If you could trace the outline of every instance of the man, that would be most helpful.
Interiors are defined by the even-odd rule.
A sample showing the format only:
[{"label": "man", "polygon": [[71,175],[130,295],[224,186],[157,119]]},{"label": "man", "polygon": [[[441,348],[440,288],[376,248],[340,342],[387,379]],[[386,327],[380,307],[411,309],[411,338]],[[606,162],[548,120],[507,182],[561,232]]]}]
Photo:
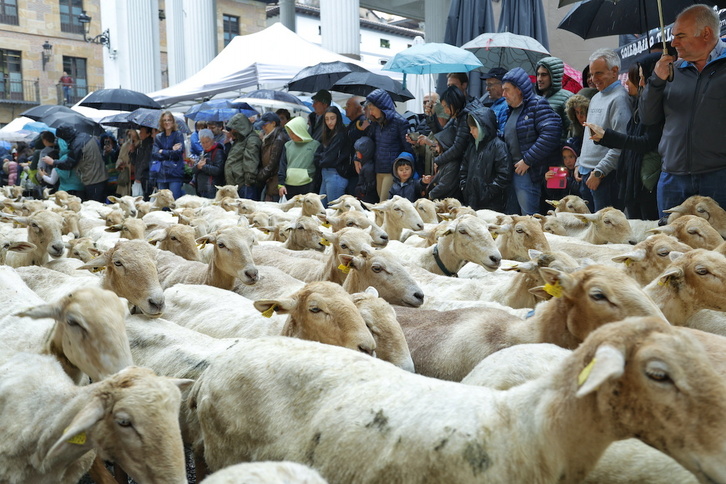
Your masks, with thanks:
[{"label": "man", "polygon": [[561,160],[560,153],[561,121],[547,101],[534,93],[533,86],[527,73],[521,68],[514,68],[503,77],[503,95],[509,107],[509,113],[504,129],[504,137],[514,164],[513,186],[517,201],[515,205],[510,201],[507,212],[513,212],[518,208],[522,215],[532,215],[539,212],[542,187],[544,183],[544,175],[550,166],[559,164]]},{"label": "man", "polygon": [[[620,57],[611,49],[603,48],[595,51],[590,57],[590,72],[598,93],[594,95],[590,102],[587,118],[587,124],[595,124],[622,133],[627,132],[627,124],[631,117],[631,105],[628,94],[619,79]],[[585,133],[580,157],[578,161],[579,173],[585,183],[581,187],[581,197],[591,202],[595,212],[611,205],[622,210],[622,204],[618,199],[618,186],[615,173],[621,149],[612,149],[597,144]]]},{"label": "man", "polygon": [[507,119],[508,110],[508,106],[504,97],[503,98],[502,79],[507,73],[506,69],[499,67],[495,67],[488,72],[483,76],[485,80],[488,97],[492,103],[489,107],[493,110],[497,120],[498,130],[498,136],[503,137],[503,129]]},{"label": "man", "polygon": [[355,195],[355,188],[358,184],[358,174],[361,168],[360,162],[356,160],[354,146],[356,141],[366,135],[366,131],[370,124],[364,114],[363,103],[365,103],[365,98],[358,96],[353,96],[346,101],[345,108],[345,112],[350,121],[347,127],[347,131],[352,159],[356,168],[356,173],[349,178],[346,190],[346,194]]},{"label": "man", "polygon": [[[663,216],[663,210],[679,205],[688,197],[694,195],[710,196],[722,206],[726,207],[726,147],[721,138],[726,130],[726,110],[724,106],[724,91],[726,84],[726,49],[723,42],[719,40],[719,17],[709,6],[695,5],[682,11],[674,23],[672,44],[678,53],[678,59],[666,54],[660,59],[642,94],[640,115],[643,122],[650,125],[665,122],[659,148],[663,163],[657,190],[658,208]],[[673,64],[674,74],[673,81],[668,83],[669,64]]]},{"label": "man", "polygon": [[235,115],[228,121],[227,125],[233,140],[232,146],[229,150],[224,168],[226,184],[237,185],[239,197],[254,200],[259,200],[259,190],[257,186],[257,177],[260,167],[260,153],[262,141],[258,135],[254,133],[253,126],[245,114],[240,113]]},{"label": "man", "polygon": [[75,169],[78,176],[85,188],[86,200],[93,200],[101,203],[105,203],[106,193],[106,183],[109,178],[106,169],[98,142],[89,134],[76,131],[72,126],[64,124],[57,128],[56,135],[65,141],[68,145],[68,152],[65,161],[46,160],[46,164],[65,170]]},{"label": "man", "polygon": [[267,112],[262,115],[260,119],[254,123],[254,128],[260,131],[260,135],[262,140],[261,151],[261,166],[257,178],[257,184],[264,187],[264,197],[263,201],[278,201],[278,176],[279,162],[283,152],[285,143],[290,139],[282,125],[280,117],[276,114],[271,112]]},{"label": "man", "polygon": [[452,86],[456,86],[462,91],[466,98],[470,111],[483,106],[479,99],[469,95],[468,90],[468,84],[469,78],[467,73],[463,72],[451,73],[447,74],[447,87]]},{"label": "man", "polygon": [[207,123],[209,128],[214,135],[214,141],[225,147],[227,140],[227,133],[224,129],[224,123],[217,121],[211,121]]},{"label": "man", "polygon": [[536,67],[536,94],[540,95],[546,98],[556,113],[560,116],[563,128],[562,130],[563,134],[561,141],[565,141],[569,127],[569,121],[565,109],[566,100],[574,94],[562,88],[562,84],[564,73],[564,63],[561,59],[554,57],[544,57],[537,62]]},{"label": "man", "polygon": [[396,112],[394,104],[389,94],[380,88],[369,93],[366,99],[368,112],[372,121],[368,136],[375,142],[374,160],[376,176],[376,186],[380,202],[387,200],[390,189],[393,183],[393,161],[404,151],[413,153],[412,147],[406,140],[406,133],[409,125],[405,118]]},{"label": "man", "polygon": [[324,127],[324,116],[326,109],[332,104],[332,97],[329,91],[323,89],[318,91],[312,98],[313,104],[312,102],[313,111],[308,117],[308,130],[314,140],[321,141]]},{"label": "man", "polygon": [[150,196],[153,191],[153,183],[150,183],[149,176],[149,170],[154,139],[153,138],[151,128],[143,126],[139,130],[139,138],[141,142],[137,148],[135,157],[133,159],[135,177],[135,181],[140,183],[142,187],[144,200],[148,201]]}]

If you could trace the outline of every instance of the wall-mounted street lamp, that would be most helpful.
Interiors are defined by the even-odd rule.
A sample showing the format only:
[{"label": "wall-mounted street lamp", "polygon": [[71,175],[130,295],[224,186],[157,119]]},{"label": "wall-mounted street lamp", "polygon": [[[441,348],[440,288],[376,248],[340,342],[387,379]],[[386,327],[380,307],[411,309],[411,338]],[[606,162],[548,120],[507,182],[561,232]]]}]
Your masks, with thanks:
[{"label": "wall-mounted street lamp", "polygon": [[47,39],[44,44],[42,46],[43,49],[42,54],[42,69],[45,70],[46,66],[46,65],[50,60],[52,53],[52,46]]},{"label": "wall-mounted street lamp", "polygon": [[90,25],[92,18],[86,14],[84,9],[80,15],[79,13],[78,19],[83,27],[83,31],[84,41],[88,43],[100,44],[106,46],[111,53],[110,38],[109,29],[107,29],[100,34],[94,37],[90,38],[88,36],[90,29]]}]

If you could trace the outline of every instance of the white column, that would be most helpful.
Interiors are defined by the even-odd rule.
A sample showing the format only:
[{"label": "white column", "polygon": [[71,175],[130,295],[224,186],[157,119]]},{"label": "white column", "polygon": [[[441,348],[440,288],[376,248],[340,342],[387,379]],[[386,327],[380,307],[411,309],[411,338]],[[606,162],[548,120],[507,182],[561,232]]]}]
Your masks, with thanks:
[{"label": "white column", "polygon": [[449,11],[451,0],[424,0],[425,5],[424,9],[425,23],[425,42],[444,42],[445,35],[446,23]]},{"label": "white column", "polygon": [[[187,45],[184,27],[184,11],[183,0],[165,0],[165,11],[166,19],[164,20],[166,29],[167,60],[168,78],[168,85],[172,86],[186,79],[189,75],[186,70],[186,56],[188,49],[195,47],[192,42]],[[190,38],[190,42],[197,39]]]},{"label": "white column", "polygon": [[280,19],[281,23],[291,31],[296,32],[296,21],[295,4],[295,0],[281,0],[278,2],[280,11]]},{"label": "white column", "polygon": [[109,29],[111,52],[104,46],[104,70],[105,86],[109,88],[121,87],[142,92],[152,92],[161,88],[158,5],[158,0],[126,0],[122,1],[101,1],[101,11],[103,22],[102,29]]},{"label": "white column", "polygon": [[184,53],[187,77],[192,76],[212,61],[217,54],[217,39],[221,37],[217,30],[217,24],[216,1],[183,0],[184,16],[183,26],[186,36],[190,41]]},{"label": "white column", "polygon": [[320,10],[322,41],[322,47],[334,52],[360,60],[360,0],[320,0]]}]

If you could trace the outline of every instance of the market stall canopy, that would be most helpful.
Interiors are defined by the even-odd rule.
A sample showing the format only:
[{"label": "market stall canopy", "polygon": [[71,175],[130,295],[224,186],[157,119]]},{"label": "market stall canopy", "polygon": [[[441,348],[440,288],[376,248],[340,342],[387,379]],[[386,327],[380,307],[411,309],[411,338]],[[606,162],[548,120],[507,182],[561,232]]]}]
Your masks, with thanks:
[{"label": "market stall canopy", "polygon": [[391,76],[391,73],[382,72],[379,66],[367,64],[330,51],[307,41],[278,22],[266,29],[253,34],[234,37],[228,45],[205,67],[187,79],[173,86],[149,94],[150,97],[165,106],[188,100],[208,98],[221,93],[230,93],[230,97],[240,97],[244,89],[251,88],[257,89],[260,85],[273,86],[281,86],[289,82],[302,68],[324,62],[342,61],[355,63],[373,72],[400,79],[400,75]]}]

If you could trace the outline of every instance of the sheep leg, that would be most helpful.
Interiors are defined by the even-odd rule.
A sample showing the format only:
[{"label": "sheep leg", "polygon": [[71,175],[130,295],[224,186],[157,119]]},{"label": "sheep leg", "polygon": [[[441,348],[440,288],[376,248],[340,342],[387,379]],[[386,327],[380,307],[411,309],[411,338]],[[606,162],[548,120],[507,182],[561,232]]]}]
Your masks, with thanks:
[{"label": "sheep leg", "polygon": [[104,461],[100,457],[96,456],[88,473],[92,480],[97,484],[116,484],[114,478],[111,474],[106,467]]}]

